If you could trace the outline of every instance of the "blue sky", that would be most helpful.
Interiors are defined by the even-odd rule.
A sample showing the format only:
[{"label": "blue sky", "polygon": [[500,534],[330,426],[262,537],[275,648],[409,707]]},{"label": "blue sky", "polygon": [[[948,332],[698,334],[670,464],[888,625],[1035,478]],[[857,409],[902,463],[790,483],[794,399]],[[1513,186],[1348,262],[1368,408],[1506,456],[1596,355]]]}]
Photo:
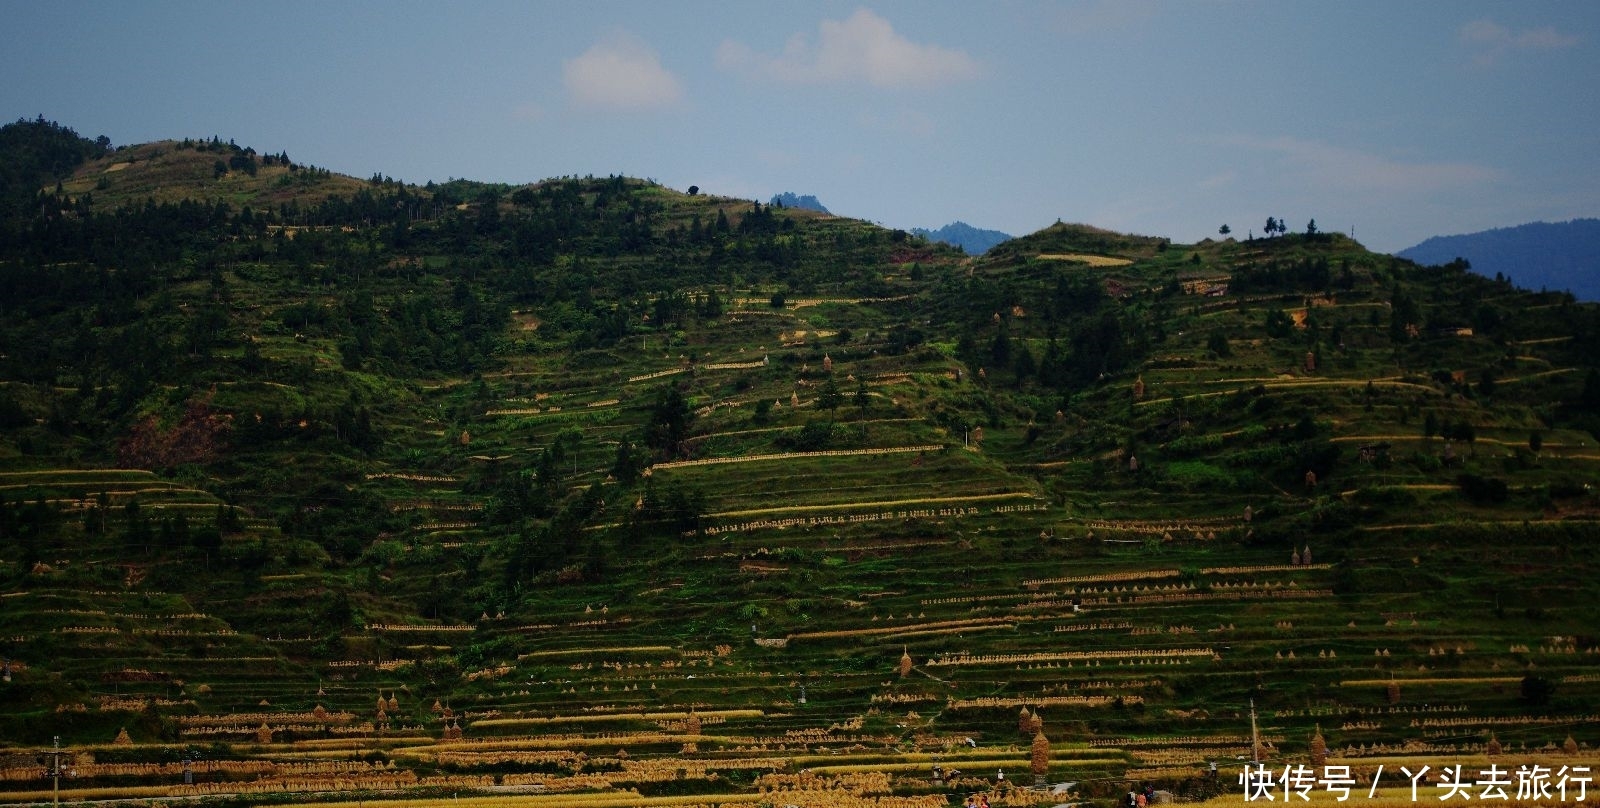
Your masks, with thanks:
[{"label": "blue sky", "polygon": [[898,227],[937,227],[954,220],[1022,235],[1060,219],[1195,242],[1228,222],[1240,236],[1272,216],[1349,233],[1376,250],[1395,251],[1434,235],[1600,214],[1600,3],[1190,0],[823,2],[532,2],[47,2],[0,0],[0,119],[45,117],[118,144],[214,135],[359,177],[378,172],[417,183],[454,177],[516,183],[569,174],[644,176],[671,186],[764,200],[781,191],[815,194],[835,212]]}]

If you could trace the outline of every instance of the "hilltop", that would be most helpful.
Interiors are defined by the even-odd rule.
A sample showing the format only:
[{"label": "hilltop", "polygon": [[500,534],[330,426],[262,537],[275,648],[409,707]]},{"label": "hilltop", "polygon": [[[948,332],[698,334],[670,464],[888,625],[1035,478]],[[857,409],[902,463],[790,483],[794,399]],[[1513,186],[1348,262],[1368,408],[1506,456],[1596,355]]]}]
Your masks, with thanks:
[{"label": "hilltop", "polygon": [[[114,148],[41,121],[3,133],[61,158],[21,163],[0,228],[0,638],[9,665],[0,735],[22,756],[60,734],[79,768],[67,798],[210,796],[223,805],[257,804],[266,792],[354,791],[358,800],[480,795],[527,806],[575,800],[736,804],[778,791],[795,804],[947,805],[977,790],[1013,804],[1055,804],[1061,797],[1025,790],[1031,770],[1101,806],[1146,781],[1196,799],[1231,792],[1250,747],[1251,704],[1272,766],[1308,761],[1317,743],[1359,775],[1419,764],[1484,766],[1495,751],[1548,765],[1593,765],[1600,705],[1595,618],[1600,410],[1599,311],[1568,296],[1371,252],[1344,235],[1311,233],[1185,244],[1064,222],[999,244],[981,257],[856,219],[679,191],[630,177],[557,177],[520,185],[359,180],[214,138]],[[47,800],[34,767],[22,766],[7,801]],[[203,753],[202,783],[183,787],[178,761]]]}]

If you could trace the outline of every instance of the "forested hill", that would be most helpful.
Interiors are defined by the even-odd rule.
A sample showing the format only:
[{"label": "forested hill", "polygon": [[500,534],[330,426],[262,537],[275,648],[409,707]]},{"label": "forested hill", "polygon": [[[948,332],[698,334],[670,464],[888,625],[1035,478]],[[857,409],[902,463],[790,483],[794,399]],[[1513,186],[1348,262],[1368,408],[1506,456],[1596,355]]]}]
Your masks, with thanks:
[{"label": "forested hill", "polygon": [[[292,536],[316,535],[339,555],[356,558],[366,546],[354,542],[398,518],[378,515],[382,499],[349,487],[377,467],[437,465],[415,441],[431,433],[461,435],[490,402],[465,399],[442,409],[426,391],[469,385],[481,397],[614,383],[640,360],[643,345],[688,362],[718,360],[700,333],[714,323],[731,324],[743,296],[760,295],[755,314],[764,315],[786,296],[893,298],[903,293],[904,267],[952,265],[960,256],[866,224],[731,199],[684,194],[626,177],[557,179],[516,187],[462,181],[413,187],[379,176],[362,181],[218,139],[168,141],[109,150],[54,124],[19,122],[5,132],[28,153],[77,155],[8,165],[35,165],[33,184],[0,227],[0,302],[6,346],[0,365],[8,429],[4,462],[26,466],[54,462],[145,468],[194,476],[205,496],[237,505]],[[624,465],[678,455],[678,447],[653,446],[623,442],[617,456]],[[883,344],[905,337],[886,322],[873,336]],[[775,334],[765,350],[783,349]]]},{"label": "forested hill", "polygon": [[[763,408],[814,388],[820,361],[862,363],[843,391],[925,427],[918,440],[947,443],[978,427],[1019,438],[1007,465],[1144,455],[1143,487],[1251,492],[1258,484],[1206,457],[1248,448],[1202,435],[1221,429],[1271,444],[1276,486],[1345,467],[1348,436],[1492,431],[1509,445],[1536,434],[1594,428],[1593,311],[1554,295],[1529,295],[1452,267],[1426,268],[1368,253],[1342,236],[1321,234],[1188,245],[1064,224],[1004,244],[976,264],[953,249],[862,222],[732,199],[685,194],[630,178],[559,178],[517,187],[461,181],[417,187],[377,176],[361,181],[216,138],[114,148],[40,120],[5,127],[12,205],[0,231],[0,301],[6,350],[0,361],[7,426],[4,462],[23,468],[56,464],[134,468],[183,477],[201,496],[238,506],[284,536],[308,539],[344,562],[360,560],[374,532],[395,533],[412,519],[383,505],[393,494],[361,482],[375,474],[437,472],[464,482],[456,497],[510,508],[471,457],[496,457],[521,467],[520,428],[484,412],[534,410],[556,395],[623,408],[598,427],[573,426],[588,444],[576,478],[608,477],[606,499],[628,500],[633,468],[723,451],[708,435],[755,410],[801,431],[779,443],[808,448],[874,442]],[[697,373],[646,386],[630,377],[760,360],[763,368],[721,382]],[[706,413],[667,428],[651,388]],[[1132,413],[1171,413],[1146,420],[1111,415],[1137,378],[1148,396]],[[539,524],[566,498],[552,485],[546,502],[501,514]],[[1049,475],[1032,484],[1057,497],[1101,478]],[[1276,422],[1298,419],[1298,439],[1282,444]],[[1362,407],[1344,414],[1346,385]],[[31,193],[17,191],[23,169],[32,173]],[[473,602],[506,597],[489,586]]]},{"label": "forested hill", "polygon": [[[124,723],[139,744],[201,737],[183,715],[240,712],[240,726],[310,726],[255,713],[329,706],[370,713],[372,686],[473,705],[468,732],[494,736],[559,711],[705,710],[708,731],[627,723],[674,739],[630,742],[630,756],[735,748],[721,728],[770,743],[937,749],[904,714],[947,703],[938,732],[1000,748],[1019,706],[1051,704],[1052,718],[1095,743],[1154,732],[1145,710],[1168,711],[1159,731],[1247,733],[1237,714],[1206,716],[1214,692],[1291,713],[1369,678],[1375,652],[1393,645],[1403,675],[1419,661],[1381,614],[1419,615],[1433,634],[1475,649],[1460,671],[1485,682],[1528,661],[1503,649],[1592,631],[1596,499],[1600,314],[1566,295],[1372,253],[1342,235],[1315,233],[1185,244],[1064,223],[999,244],[981,257],[865,221],[672,189],[629,177],[559,177],[520,185],[349,178],[280,151],[206,137],[115,147],[41,120],[0,128],[6,199],[0,226],[0,614],[4,656],[25,666],[0,738],[109,740]],[[1280,623],[1308,620],[1337,648],[1280,689],[1261,687],[1276,650],[1317,658]],[[1066,692],[1058,632],[1081,630],[1103,680]],[[1578,658],[1539,656],[1540,676],[1562,677],[1579,715],[1596,697]],[[882,682],[902,655],[942,666],[938,676]],[[1499,716],[1509,696],[1471,684],[1471,709]],[[1348,737],[1398,746],[1410,730],[1395,722]],[[618,724],[573,724],[611,750]],[[1145,654],[1203,669],[1126,667]],[[1481,566],[1469,576],[1447,577],[1422,562]],[[437,736],[445,726],[423,707],[408,719]],[[523,763],[478,762],[470,770],[505,776]],[[1309,737],[1313,717],[1283,719]]]},{"label": "forested hill", "polygon": [[69,175],[74,169],[88,158],[104,155],[110,141],[103,137],[93,141],[78,137],[75,132],[54,122],[45,121],[42,117],[34,121],[22,120],[0,128],[0,153],[6,157],[0,165],[0,216],[10,225],[24,215],[44,184]]},{"label": "forested hill", "polygon": [[1459,258],[1467,260],[1480,275],[1508,277],[1522,287],[1569,291],[1582,301],[1600,301],[1600,219],[1576,219],[1571,221],[1554,223],[1539,222],[1460,235],[1434,237],[1398,253],[1400,257],[1424,263],[1445,263]]}]

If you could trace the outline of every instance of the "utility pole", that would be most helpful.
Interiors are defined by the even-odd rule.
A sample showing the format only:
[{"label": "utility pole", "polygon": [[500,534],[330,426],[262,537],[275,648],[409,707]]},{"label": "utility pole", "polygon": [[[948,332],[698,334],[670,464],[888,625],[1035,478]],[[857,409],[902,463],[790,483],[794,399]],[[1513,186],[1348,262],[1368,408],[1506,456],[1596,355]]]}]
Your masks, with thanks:
[{"label": "utility pole", "polygon": [[1250,711],[1252,738],[1251,757],[1252,763],[1259,764],[1260,762],[1259,751],[1260,747],[1256,716],[1253,699],[1250,700]]},{"label": "utility pole", "polygon": [[53,739],[52,762],[50,773],[53,779],[53,806],[59,806],[60,753],[60,738],[57,734]]}]

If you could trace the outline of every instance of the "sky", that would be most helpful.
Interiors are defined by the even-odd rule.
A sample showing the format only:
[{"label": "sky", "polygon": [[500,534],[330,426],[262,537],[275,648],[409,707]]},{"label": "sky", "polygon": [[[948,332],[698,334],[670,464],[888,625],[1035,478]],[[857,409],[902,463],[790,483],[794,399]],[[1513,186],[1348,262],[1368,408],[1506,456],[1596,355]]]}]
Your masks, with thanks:
[{"label": "sky", "polygon": [[1194,243],[1228,224],[1237,236],[1261,232],[1267,217],[1351,234],[1372,249],[1393,253],[1433,236],[1600,214],[1600,2],[1391,0],[966,0],[762,2],[743,0],[468,0],[233,3],[0,0],[0,120],[43,117],[119,144],[212,135],[346,174],[422,183],[457,178],[518,184],[564,175],[630,175],[675,187],[763,201],[783,191],[815,195],[835,213],[901,228],[935,228],[956,220],[1021,236],[1061,220]]}]

